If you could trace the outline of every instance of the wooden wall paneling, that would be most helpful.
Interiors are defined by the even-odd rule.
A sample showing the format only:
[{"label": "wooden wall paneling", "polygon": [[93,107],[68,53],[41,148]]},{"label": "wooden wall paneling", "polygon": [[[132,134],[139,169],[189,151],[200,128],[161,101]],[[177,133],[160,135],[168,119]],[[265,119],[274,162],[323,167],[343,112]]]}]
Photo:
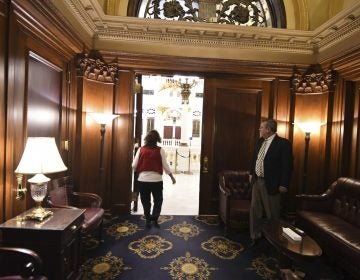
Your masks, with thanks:
[{"label": "wooden wall paneling", "polygon": [[[282,137],[289,139],[293,145],[293,149],[294,151],[293,134],[293,120],[294,108],[292,108],[294,103],[293,101],[293,97],[290,90],[290,79],[277,79],[272,82],[273,86],[272,87],[274,92],[273,111],[273,118],[276,119],[278,125],[277,128],[277,134]],[[290,187],[289,192],[282,196],[282,215],[286,216],[290,218],[294,216],[295,210],[295,196],[298,192],[299,184],[299,169],[294,168]]]},{"label": "wooden wall paneling", "polygon": [[[331,127],[330,144],[330,148],[328,158],[329,162],[328,173],[326,177],[328,181],[327,184],[328,185],[335,181],[339,177],[341,176],[341,162],[343,142],[344,124],[344,102],[345,98],[344,85],[344,80],[340,79],[337,84],[337,87],[334,93],[333,100],[332,109],[333,113],[331,117]],[[324,186],[325,190],[327,188]]]},{"label": "wooden wall paneling", "polygon": [[116,88],[114,100],[114,114],[120,114],[118,118],[114,120],[113,137],[112,173],[111,196],[111,200],[112,210],[117,213],[130,213],[132,182],[133,173],[131,165],[134,152],[134,122],[135,76],[134,72],[130,71],[120,71],[118,82]]},{"label": "wooden wall paneling", "polygon": [[[108,201],[105,201],[104,196],[109,186],[106,178],[100,174],[100,125],[94,121],[88,113],[107,113],[112,114],[113,100],[113,92],[114,84],[110,83],[104,83],[87,79],[83,80],[82,98],[81,135],[80,158],[80,167],[78,170],[81,174],[79,184],[81,190],[96,193],[103,197],[104,201],[103,200],[104,207],[108,207]],[[107,125],[105,134],[104,143],[103,166],[105,171],[101,174],[106,175],[106,170],[110,167],[109,162],[112,133],[111,126]]]},{"label": "wooden wall paneling", "polygon": [[262,87],[263,94],[261,100],[261,116],[262,120],[275,117],[274,116],[274,87],[272,80],[270,81],[263,81],[261,85]]},{"label": "wooden wall paneling", "polygon": [[[77,108],[79,108],[78,101],[78,95],[81,95],[82,99],[82,91],[78,92],[78,79],[76,73],[75,59],[69,62],[69,66],[67,70],[68,74],[67,73],[68,88],[69,94],[68,92],[67,104],[68,114],[69,132],[68,137],[65,137],[64,140],[67,141],[68,155],[69,172],[73,176],[75,180],[79,179],[74,176],[77,169],[76,161],[77,157],[76,151],[81,149],[77,146],[78,142],[77,139],[77,120],[78,112]],[[81,126],[78,128],[81,129]]]},{"label": "wooden wall paneling", "polygon": [[[44,5],[51,2],[42,3],[41,1],[36,1],[37,4],[36,9],[33,5],[35,1],[6,1],[0,0],[0,15],[9,17],[6,23],[0,25],[3,30],[2,43],[7,45],[1,49],[8,52],[0,54],[7,58],[7,63],[1,73],[7,77],[7,82],[2,84],[5,85],[7,114],[4,122],[6,130],[6,138],[1,138],[6,142],[1,146],[5,148],[5,162],[2,174],[5,174],[2,200],[4,201],[0,219],[9,219],[29,208],[33,202],[28,191],[24,200],[16,200],[15,197],[16,180],[14,171],[19,161],[23,151],[27,134],[27,99],[28,57],[29,51],[36,53],[52,63],[57,65],[59,69],[63,69],[64,63],[64,57],[71,58],[74,54],[74,50],[80,50],[71,42],[76,42],[76,36],[66,36],[70,41],[64,44],[65,35],[61,36],[54,35],[55,29],[54,24],[55,20],[46,20],[41,14],[47,9]],[[40,78],[40,84],[46,85],[46,80],[41,80],[42,76],[35,76],[35,80]],[[29,130],[33,131],[32,123],[33,118],[30,118]],[[56,44],[50,44],[51,38],[55,38]],[[62,85],[60,84],[58,90],[62,96]],[[67,34],[65,24],[60,27]],[[58,116],[62,107],[58,103]],[[27,184],[24,175],[23,184]],[[52,15],[56,18],[56,13]],[[56,124],[58,129],[60,124]],[[45,86],[54,86],[50,84]],[[34,84],[31,82],[30,87]],[[5,9],[9,9],[5,13]]]},{"label": "wooden wall paneling", "polygon": [[[63,145],[63,140],[69,129],[66,123],[68,111],[66,107],[67,99],[66,63],[59,61],[56,53],[52,53],[47,50],[46,53],[50,60],[48,60],[30,50],[29,52],[28,59],[27,80],[27,98],[26,137],[54,137],[65,165],[69,168],[68,154]],[[63,171],[65,172],[49,174],[46,176],[53,178],[64,176],[67,171]],[[40,48],[35,48],[41,53]],[[57,63],[60,67],[54,64],[53,62]]]},{"label": "wooden wall paneling", "polygon": [[354,121],[355,121],[354,117],[355,103],[354,104],[355,98],[355,82],[347,81],[346,80],[344,88],[345,92],[344,111],[344,132],[342,152],[341,165],[341,176],[348,177],[352,174],[351,170],[352,150],[353,135]]},{"label": "wooden wall paneling", "polygon": [[[64,81],[63,102],[63,107],[64,109],[62,115],[63,115],[62,128],[66,130],[62,132],[62,148],[67,156],[67,162],[68,166],[69,174],[73,176],[77,183],[79,178],[75,176],[77,166],[77,135],[77,131],[81,129],[81,122],[77,122],[78,112],[77,108],[80,108],[80,115],[82,111],[82,106],[78,106],[78,96],[80,95],[82,101],[82,90],[78,91],[78,79],[76,74],[75,59],[73,59],[67,62]],[[80,83],[80,89],[84,86]],[[81,146],[79,144],[79,151]],[[78,128],[77,124],[80,124]]]},{"label": "wooden wall paneling", "polygon": [[[5,186],[5,219],[13,218],[13,216],[26,210],[28,197],[28,192],[25,199],[19,200],[15,199],[16,180],[14,171],[21,157],[25,143],[25,131],[26,127],[24,121],[26,111],[25,106],[26,74],[26,36],[18,27],[13,13],[10,11],[9,16],[8,67],[7,71],[8,75],[7,102],[6,133],[6,141]],[[22,184],[26,184],[25,177]]]},{"label": "wooden wall paneling", "polygon": [[275,79],[273,83],[274,93],[274,97],[273,108],[274,114],[273,118],[277,120],[278,125],[277,129],[279,135],[288,139],[292,142],[292,131],[291,129],[293,125],[291,118],[291,103],[290,80],[283,80]]},{"label": "wooden wall paneling", "polygon": [[60,137],[61,104],[62,74],[62,70],[49,62],[30,52],[29,55],[27,75],[27,137],[54,137],[58,140]]},{"label": "wooden wall paneling", "polygon": [[76,94],[76,106],[74,110],[75,112],[75,137],[72,142],[69,138],[69,153],[72,157],[73,162],[72,175],[74,179],[75,184],[80,191],[85,192],[85,191],[90,192],[85,185],[80,184],[82,176],[82,156],[81,152],[83,149],[82,144],[82,140],[83,126],[87,124],[84,120],[83,106],[84,84],[84,78],[78,67],[75,73],[76,79],[74,84],[73,82],[73,89]]},{"label": "wooden wall paneling", "polygon": [[354,161],[352,159],[353,172],[352,176],[355,178],[360,178],[360,82],[357,82],[356,85],[355,98],[354,105],[355,103],[354,118],[354,123],[352,148]]},{"label": "wooden wall paneling", "polygon": [[325,158],[323,174],[323,180],[324,182],[322,188],[323,189],[319,188],[318,192],[322,192],[326,190],[331,183],[334,181],[331,177],[330,179],[331,169],[332,143],[332,135],[333,127],[334,111],[335,89],[332,90],[328,92],[328,109],[325,127],[321,129],[325,131],[325,146],[324,148]]},{"label": "wooden wall paneling", "polygon": [[[72,174],[72,157],[69,151],[69,139],[73,140],[75,133],[75,111],[71,109],[76,108],[76,103],[74,104],[72,103],[71,92],[71,80],[72,82],[71,73],[71,61],[66,61],[68,62],[64,63],[62,74],[62,83],[61,106],[61,117],[60,130],[59,148],[62,154],[64,162],[68,169],[68,174]],[[76,93],[72,95],[76,97]]]},{"label": "wooden wall paneling", "polygon": [[[41,74],[34,70],[35,79],[40,79],[39,84],[43,84],[44,86],[58,91],[59,96],[55,98],[48,98],[48,104],[54,106],[54,102],[57,102],[59,123],[53,126],[59,131],[51,133],[56,137],[59,150],[65,164],[70,172],[72,168],[72,162],[68,156],[68,141],[65,147],[65,143],[71,128],[74,135],[75,131],[75,126],[71,127],[68,124],[69,120],[68,117],[70,113],[70,106],[73,110],[73,115],[75,115],[74,111],[76,108],[76,103],[71,103],[70,101],[76,99],[76,91],[71,89],[71,73],[75,69],[71,60],[64,56],[59,55],[56,50],[46,47],[37,40],[29,37],[26,40],[27,47],[30,51],[31,56],[40,61],[45,65],[50,68],[50,71],[57,71],[59,74],[59,82],[56,83],[56,88],[54,81],[47,80],[44,78],[47,73]],[[54,174],[49,177],[57,177],[62,175],[60,174]],[[45,91],[45,88],[40,89]],[[73,81],[75,81],[74,77]]]},{"label": "wooden wall paneling", "polygon": [[218,88],[216,94],[216,101],[217,103],[215,111],[214,167],[216,173],[222,170],[235,170],[240,169],[245,170],[249,170],[255,144],[258,137],[257,129],[258,125],[258,119],[261,109],[261,103],[259,99],[261,98],[261,90],[228,89]]},{"label": "wooden wall paneling", "polygon": [[[7,76],[5,71],[7,67],[8,45],[8,6],[6,0],[0,0],[0,34],[5,35],[0,37],[0,120],[2,120],[0,123],[0,148],[1,146],[0,155],[0,169],[1,171],[5,170],[5,164],[6,145],[5,147],[6,139],[6,105],[7,83]],[[5,215],[5,179],[4,172],[0,172],[0,204],[2,205],[0,208],[0,223],[4,221]]]},{"label": "wooden wall paneling", "polygon": [[[318,137],[318,147],[312,147],[317,150],[318,159],[317,157],[318,162],[317,166],[315,162],[314,163],[318,168],[318,172],[309,173],[309,176],[312,176],[312,179],[309,179],[310,184],[312,184],[314,193],[322,193],[321,188],[326,185],[328,186],[325,179],[326,169],[326,161],[327,157],[326,154],[327,132],[327,126],[329,107],[329,103],[330,97],[333,93],[330,91],[324,93],[319,96],[320,115],[320,119],[321,125],[319,129],[318,133],[314,133],[315,139]],[[312,152],[310,149],[308,153]]]}]

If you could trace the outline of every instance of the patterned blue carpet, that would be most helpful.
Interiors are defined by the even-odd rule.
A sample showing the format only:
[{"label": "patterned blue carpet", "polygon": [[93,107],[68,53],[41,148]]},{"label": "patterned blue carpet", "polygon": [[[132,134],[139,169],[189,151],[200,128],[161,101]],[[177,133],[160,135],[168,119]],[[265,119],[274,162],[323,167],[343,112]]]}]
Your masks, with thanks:
[{"label": "patterned blue carpet", "polygon": [[[215,280],[250,279],[278,279],[278,263],[275,251],[267,241],[263,240],[255,247],[249,247],[249,239],[247,231],[233,233],[225,237],[223,233],[223,229],[216,216],[161,216],[159,229],[153,226],[150,230],[144,227],[145,223],[143,216],[108,216],[104,225],[103,239],[101,242],[89,237],[85,245],[85,258],[82,268],[82,279],[93,279],[160,280],[164,279],[189,280],[204,280],[211,279]],[[314,279],[333,280],[342,278],[338,275],[321,258],[311,263],[296,263],[294,266],[305,273],[305,279]]]}]

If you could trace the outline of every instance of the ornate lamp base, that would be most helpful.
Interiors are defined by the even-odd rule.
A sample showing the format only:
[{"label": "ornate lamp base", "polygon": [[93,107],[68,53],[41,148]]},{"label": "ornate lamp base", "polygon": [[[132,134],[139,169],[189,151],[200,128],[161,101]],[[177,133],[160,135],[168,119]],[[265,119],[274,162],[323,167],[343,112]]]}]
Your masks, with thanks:
[{"label": "ornate lamp base", "polygon": [[42,221],[48,217],[53,215],[53,212],[49,210],[46,210],[40,206],[39,206],[35,208],[31,213],[26,215],[25,218],[25,219],[32,220]]}]

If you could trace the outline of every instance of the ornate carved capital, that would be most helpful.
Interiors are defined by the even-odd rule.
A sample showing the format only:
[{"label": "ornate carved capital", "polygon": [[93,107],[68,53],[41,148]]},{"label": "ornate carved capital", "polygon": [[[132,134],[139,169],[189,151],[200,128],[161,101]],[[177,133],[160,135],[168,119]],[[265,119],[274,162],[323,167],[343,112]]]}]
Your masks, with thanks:
[{"label": "ornate carved capital", "polygon": [[325,92],[332,91],[335,86],[335,81],[336,75],[335,71],[329,68],[326,72],[322,70],[321,65],[317,64],[315,65],[311,65],[308,69],[304,74],[300,74],[295,66],[292,79],[292,89],[295,94],[321,94]]},{"label": "ornate carved capital", "polygon": [[88,79],[102,82],[111,83],[115,83],[118,77],[118,73],[119,71],[118,67],[116,63],[110,63],[110,64],[103,62],[100,58],[96,57],[92,58],[87,53],[78,59],[78,67],[80,68],[82,76]]}]

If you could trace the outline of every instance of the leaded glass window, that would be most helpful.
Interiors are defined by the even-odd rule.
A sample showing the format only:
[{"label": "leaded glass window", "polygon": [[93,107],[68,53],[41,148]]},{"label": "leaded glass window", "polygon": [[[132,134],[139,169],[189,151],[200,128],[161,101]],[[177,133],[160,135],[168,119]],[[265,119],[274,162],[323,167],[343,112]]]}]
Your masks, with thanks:
[{"label": "leaded glass window", "polygon": [[207,22],[223,24],[230,24],[244,26],[252,26],[273,27],[269,5],[267,0],[142,0],[139,11],[138,17],[172,20],[176,20],[196,22]]}]

